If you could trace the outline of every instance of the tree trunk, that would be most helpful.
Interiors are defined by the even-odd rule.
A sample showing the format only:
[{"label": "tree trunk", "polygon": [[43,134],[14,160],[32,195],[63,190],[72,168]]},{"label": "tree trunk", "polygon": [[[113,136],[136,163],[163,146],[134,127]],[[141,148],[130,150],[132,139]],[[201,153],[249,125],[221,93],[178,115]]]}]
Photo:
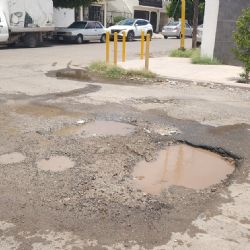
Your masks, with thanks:
[{"label": "tree trunk", "polygon": [[199,0],[193,0],[194,11],[193,14],[193,31],[192,44],[192,48],[196,48],[197,46],[197,30],[198,24],[199,8]]}]

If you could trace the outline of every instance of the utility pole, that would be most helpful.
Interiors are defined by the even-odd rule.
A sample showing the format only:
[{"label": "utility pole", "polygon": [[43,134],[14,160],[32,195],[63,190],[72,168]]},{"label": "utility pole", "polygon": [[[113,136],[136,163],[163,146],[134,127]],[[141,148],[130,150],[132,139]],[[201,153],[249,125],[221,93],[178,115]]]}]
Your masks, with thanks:
[{"label": "utility pole", "polygon": [[199,8],[199,0],[193,0],[194,11],[193,18],[193,29],[192,44],[192,48],[196,48],[197,46],[197,30],[198,24]]},{"label": "utility pole", "polygon": [[182,0],[181,16],[181,41],[180,48],[181,50],[185,50],[185,16],[186,4],[186,0]]}]

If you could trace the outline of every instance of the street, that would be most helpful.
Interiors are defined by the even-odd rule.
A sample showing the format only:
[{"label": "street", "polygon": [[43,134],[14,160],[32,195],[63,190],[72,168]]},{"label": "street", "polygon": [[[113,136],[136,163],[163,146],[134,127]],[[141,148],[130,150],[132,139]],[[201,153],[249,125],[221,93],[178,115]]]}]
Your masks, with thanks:
[{"label": "street", "polygon": [[[16,249],[20,250],[89,249],[215,249],[248,249],[250,233],[249,221],[250,181],[249,175],[250,159],[250,89],[210,83],[202,83],[167,79],[137,83],[133,79],[125,81],[115,80],[95,82],[90,79],[80,80],[57,78],[53,73],[58,70],[69,68],[83,69],[94,61],[105,61],[105,44],[90,43],[80,45],[68,44],[52,45],[35,49],[15,48],[0,48],[0,217],[0,250]],[[133,174],[139,162],[153,163],[160,152],[170,146],[184,144],[216,155],[234,168],[233,172],[222,178],[216,183],[201,189],[195,189],[176,184],[165,187],[165,180],[161,180],[162,192],[158,194],[147,192],[135,184],[145,177]],[[171,50],[179,48],[180,41],[176,39],[152,39],[150,54],[152,58],[166,56]],[[127,43],[127,60],[139,58],[140,41]],[[191,48],[191,39],[186,39],[186,47]],[[199,167],[206,162],[201,160]],[[198,181],[195,177],[193,183]]]}]

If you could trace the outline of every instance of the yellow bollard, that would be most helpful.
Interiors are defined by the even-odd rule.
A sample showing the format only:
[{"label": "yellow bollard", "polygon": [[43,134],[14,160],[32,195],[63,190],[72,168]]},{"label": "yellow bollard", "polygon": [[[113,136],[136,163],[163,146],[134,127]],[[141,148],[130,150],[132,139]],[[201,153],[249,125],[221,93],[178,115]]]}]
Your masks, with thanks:
[{"label": "yellow bollard", "polygon": [[126,33],[124,30],[123,32],[122,47],[122,62],[125,62],[126,60]]},{"label": "yellow bollard", "polygon": [[149,62],[150,48],[150,34],[147,34],[146,39],[146,46],[145,61],[145,70],[148,71],[149,69]]},{"label": "yellow bollard", "polygon": [[186,4],[186,0],[182,0],[181,18],[181,41],[180,48],[181,50],[185,50],[185,18]]},{"label": "yellow bollard", "polygon": [[145,35],[143,30],[141,33],[141,60],[145,59],[144,58],[144,45]]},{"label": "yellow bollard", "polygon": [[110,36],[109,32],[106,32],[106,64],[109,64],[110,60]]},{"label": "yellow bollard", "polygon": [[117,65],[118,49],[118,47],[117,49],[118,45],[118,34],[116,31],[114,34],[114,65]]}]

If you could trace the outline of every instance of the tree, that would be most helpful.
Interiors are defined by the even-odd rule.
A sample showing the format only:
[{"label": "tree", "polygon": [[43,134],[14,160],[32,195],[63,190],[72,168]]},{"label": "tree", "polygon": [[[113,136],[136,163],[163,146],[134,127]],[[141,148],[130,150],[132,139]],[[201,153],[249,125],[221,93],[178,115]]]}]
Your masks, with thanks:
[{"label": "tree", "polygon": [[83,6],[87,6],[94,2],[98,2],[95,0],[53,0],[54,7],[59,8],[73,8]]},{"label": "tree", "polygon": [[199,0],[193,0],[193,29],[192,44],[192,48],[196,48],[197,46],[197,31],[198,25],[199,9]]},{"label": "tree", "polygon": [[[173,17],[176,21],[177,20],[180,18],[181,18],[181,1],[183,0],[172,0],[170,4],[168,5],[167,6],[167,14],[169,17]],[[186,0],[186,18],[190,24],[193,24],[194,6],[194,0]],[[203,23],[204,10],[205,4],[205,0],[200,0],[199,3],[198,7],[199,9],[199,15],[198,13],[199,18],[198,22],[199,24]]]},{"label": "tree", "polygon": [[250,83],[250,7],[246,9],[245,9],[242,14],[239,18],[236,23],[236,30],[233,35],[235,42],[236,47],[234,50],[236,56],[243,64],[244,69],[244,73],[242,75],[245,79],[245,83]]}]

